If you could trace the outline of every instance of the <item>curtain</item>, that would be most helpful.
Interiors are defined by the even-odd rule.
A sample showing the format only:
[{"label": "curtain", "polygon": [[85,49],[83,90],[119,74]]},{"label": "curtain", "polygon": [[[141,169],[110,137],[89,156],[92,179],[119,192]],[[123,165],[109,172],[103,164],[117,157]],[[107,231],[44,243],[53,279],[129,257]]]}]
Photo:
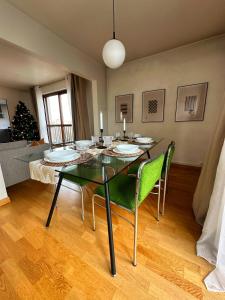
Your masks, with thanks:
[{"label": "curtain", "polygon": [[46,143],[49,142],[48,138],[46,122],[45,115],[44,105],[43,100],[42,93],[39,86],[35,86],[34,89],[36,100],[37,106],[38,118],[39,130],[41,139],[42,138],[44,138],[44,140]]},{"label": "curtain", "polygon": [[216,175],[215,182],[213,190],[211,197],[208,211],[206,219],[204,225],[201,237],[197,243],[197,255],[202,257],[217,267],[206,277],[204,281],[208,290],[218,292],[225,291],[225,141],[224,139],[223,146],[218,165]]},{"label": "curtain", "polygon": [[73,74],[69,74],[69,82],[67,83],[69,86],[69,90],[68,94],[71,99],[71,106],[73,123],[74,139],[75,140],[86,139],[90,139],[91,135],[90,122],[88,112],[88,108],[86,92],[86,81],[85,79]]},{"label": "curtain", "polygon": [[208,210],[210,198],[212,193],[218,162],[220,154],[225,136],[225,104],[224,106],[221,115],[217,123],[216,129],[213,136],[209,150],[206,156],[200,176],[196,190],[194,195],[193,204],[193,209],[195,216],[196,220],[199,224],[203,225]]}]

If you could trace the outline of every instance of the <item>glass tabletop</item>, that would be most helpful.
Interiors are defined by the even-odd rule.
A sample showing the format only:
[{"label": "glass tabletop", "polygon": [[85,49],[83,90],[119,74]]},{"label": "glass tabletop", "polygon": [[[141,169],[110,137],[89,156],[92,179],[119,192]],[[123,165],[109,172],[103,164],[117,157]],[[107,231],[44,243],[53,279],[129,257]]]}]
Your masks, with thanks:
[{"label": "glass tabletop", "polygon": [[33,161],[43,159],[44,157],[44,151],[38,151],[40,152],[27,153],[29,154],[22,155],[15,157],[15,159],[28,163]]},{"label": "glass tabletop", "polygon": [[95,155],[93,158],[84,163],[77,165],[69,166],[62,168],[61,173],[84,179],[98,184],[103,184],[111,180],[112,178],[120,173],[130,165],[132,164],[154,147],[160,142],[160,139],[155,139],[154,143],[150,145],[146,146],[140,146],[138,147],[144,151],[140,155],[132,157],[114,157],[102,154]]}]

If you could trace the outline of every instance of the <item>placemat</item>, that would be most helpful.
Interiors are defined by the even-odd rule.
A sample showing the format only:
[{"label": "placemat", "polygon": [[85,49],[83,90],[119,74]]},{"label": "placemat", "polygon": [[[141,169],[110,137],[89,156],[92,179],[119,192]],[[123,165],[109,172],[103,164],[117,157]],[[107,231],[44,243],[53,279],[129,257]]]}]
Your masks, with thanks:
[{"label": "placemat", "polygon": [[107,150],[103,150],[102,154],[107,155],[105,156],[118,157],[134,157],[142,155],[144,152],[143,150],[139,149],[139,151],[135,153],[129,154],[122,154],[116,153],[112,150],[114,149],[105,149]]},{"label": "placemat", "polygon": [[42,165],[56,167],[65,166],[69,166],[79,164],[85,163],[86,162],[93,158],[93,155],[89,153],[82,153],[80,157],[74,160],[67,162],[62,162],[58,163],[52,162],[48,162],[43,159],[40,162]]}]

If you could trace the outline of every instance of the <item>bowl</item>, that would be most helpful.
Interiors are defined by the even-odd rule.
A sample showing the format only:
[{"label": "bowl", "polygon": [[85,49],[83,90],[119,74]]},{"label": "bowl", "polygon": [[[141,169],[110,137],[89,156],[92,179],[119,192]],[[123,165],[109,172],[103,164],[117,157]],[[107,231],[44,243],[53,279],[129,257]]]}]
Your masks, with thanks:
[{"label": "bowl", "polygon": [[136,137],[136,141],[139,143],[144,144],[149,144],[154,141],[153,140],[151,137],[139,137],[137,139]]},{"label": "bowl", "polygon": [[122,153],[122,152],[129,153],[133,153],[137,152],[139,148],[138,145],[126,144],[119,144],[121,145],[117,145],[116,150]]},{"label": "bowl", "polygon": [[75,142],[76,146],[76,149],[79,150],[85,150],[89,149],[89,147],[93,144],[91,140],[80,140]]}]

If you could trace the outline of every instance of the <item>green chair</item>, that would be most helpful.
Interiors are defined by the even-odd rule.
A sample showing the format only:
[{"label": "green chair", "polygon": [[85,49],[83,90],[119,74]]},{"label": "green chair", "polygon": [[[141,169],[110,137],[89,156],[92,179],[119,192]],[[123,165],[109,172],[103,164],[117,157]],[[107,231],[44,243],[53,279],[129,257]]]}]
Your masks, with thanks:
[{"label": "green chair", "polygon": [[[124,217],[113,211],[112,212],[125,220],[131,224],[134,228],[134,240],[133,265],[136,266],[137,237],[138,215],[138,209],[139,207],[153,189],[157,188],[157,193],[153,193],[158,195],[158,218],[159,216],[160,190],[161,190],[161,178],[162,170],[164,159],[164,154],[162,154],[154,159],[150,159],[145,161],[141,163],[137,173],[137,177],[128,176],[124,174],[119,175],[112,179],[109,183],[110,198],[110,202],[128,211],[134,215],[134,224]],[[96,189],[92,197],[93,231],[96,227],[95,222],[95,205],[102,206],[95,202],[95,197],[105,198],[105,192],[103,186],[96,187]]]},{"label": "green chair", "polygon": [[[165,156],[162,171],[161,180],[163,183],[163,187],[162,185],[163,191],[163,200],[162,211],[162,215],[164,215],[165,205],[166,194],[167,188],[167,184],[169,171],[174,153],[175,151],[175,143],[176,142],[172,141],[171,142],[168,146]],[[128,175],[136,176],[138,171],[139,166],[138,164],[134,164],[134,165],[130,167],[128,171]]]}]

